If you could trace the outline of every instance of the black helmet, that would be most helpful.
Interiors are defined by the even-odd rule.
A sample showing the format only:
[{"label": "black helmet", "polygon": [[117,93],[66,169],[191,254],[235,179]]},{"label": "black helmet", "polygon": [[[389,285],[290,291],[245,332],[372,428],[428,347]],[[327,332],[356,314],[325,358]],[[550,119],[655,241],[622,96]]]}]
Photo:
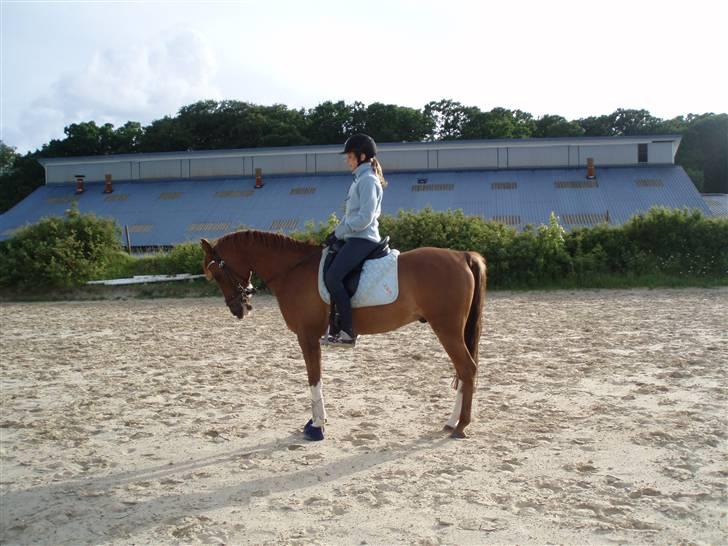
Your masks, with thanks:
[{"label": "black helmet", "polygon": [[360,154],[364,153],[368,160],[377,155],[376,143],[370,136],[360,133],[349,137],[345,143],[343,154],[354,152],[358,159]]}]

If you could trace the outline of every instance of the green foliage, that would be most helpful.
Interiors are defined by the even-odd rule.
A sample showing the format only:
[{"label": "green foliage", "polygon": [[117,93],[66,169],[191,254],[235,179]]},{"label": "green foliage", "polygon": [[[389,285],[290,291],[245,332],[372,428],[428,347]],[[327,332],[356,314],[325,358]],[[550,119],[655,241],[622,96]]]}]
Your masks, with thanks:
[{"label": "green foliage", "polygon": [[[697,211],[656,208],[634,217],[622,226],[602,225],[565,232],[553,212],[547,225],[528,226],[521,232],[502,224],[463,214],[461,210],[440,212],[428,208],[420,211],[400,211],[397,216],[380,217],[380,232],[391,237],[393,247],[403,251],[426,246],[477,251],[487,258],[489,287],[507,288],[661,286],[683,286],[697,283],[707,286],[728,281],[728,218],[705,218]],[[63,218],[47,218],[16,233],[11,239],[0,243],[0,285],[29,291],[78,286],[88,280],[156,274],[202,273],[203,252],[197,241],[181,244],[168,251],[142,257],[131,257],[120,250],[118,227],[111,221],[80,213],[73,207]],[[290,234],[293,238],[321,244],[339,222],[333,213],[326,222],[306,224],[304,230]],[[260,279],[254,279],[254,285],[262,286]]]},{"label": "green foliage", "polygon": [[29,289],[41,289],[78,286],[102,273],[110,263],[119,247],[120,230],[113,221],[98,218],[90,214],[80,214],[75,206],[66,212],[65,217],[49,217],[22,229],[0,244],[0,286],[17,286]]},{"label": "green foliage", "polygon": [[[488,264],[489,287],[516,288],[558,286],[599,286],[602,281],[608,286],[617,277],[636,279],[669,279],[679,285],[682,278],[723,278],[728,276],[728,218],[705,218],[697,211],[655,208],[643,215],[636,216],[622,226],[614,227],[606,224],[566,232],[553,212],[547,225],[527,226],[521,233],[510,227],[475,216],[465,216],[461,210],[440,212],[428,208],[418,211],[399,211],[397,216],[381,216],[380,221],[380,234],[390,236],[392,246],[402,251],[428,246],[461,250],[474,250],[485,256]],[[294,238],[322,243],[338,222],[334,214],[327,222],[317,225],[309,223],[304,231],[292,234]]]},{"label": "green foliage", "polygon": [[10,172],[13,168],[14,163],[18,156],[14,148],[6,145],[1,139],[0,142],[0,175]]},{"label": "green foliage", "polygon": [[334,230],[339,223],[339,220],[334,212],[329,217],[326,222],[319,222],[317,226],[313,221],[306,222],[303,230],[290,233],[290,237],[300,241],[310,242],[322,245],[329,234],[334,231]]},{"label": "green foliage", "polygon": [[194,274],[201,274],[204,254],[199,244],[191,241],[174,246],[170,251],[161,251],[150,255],[140,256],[130,256],[123,252],[117,252],[112,255],[105,270],[99,273],[98,278],[108,279],[115,278],[125,278],[137,275],[169,275],[185,273]]},{"label": "green foliage", "polygon": [[545,115],[535,121],[534,133],[530,136],[543,138],[552,137],[565,137],[567,136],[576,137],[584,135],[584,129],[576,122],[567,120],[561,116],[555,115]]}]

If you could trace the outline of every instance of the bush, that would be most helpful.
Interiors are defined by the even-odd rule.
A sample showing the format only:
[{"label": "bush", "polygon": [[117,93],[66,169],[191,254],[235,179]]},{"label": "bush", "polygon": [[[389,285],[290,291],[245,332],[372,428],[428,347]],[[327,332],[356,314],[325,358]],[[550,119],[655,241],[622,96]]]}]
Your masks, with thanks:
[{"label": "bush", "polygon": [[[401,211],[395,216],[381,216],[380,233],[391,237],[393,247],[404,251],[427,246],[477,251],[485,256],[488,266],[489,285],[502,288],[570,285],[589,285],[614,275],[631,277],[650,276],[699,277],[703,276],[724,277],[728,275],[728,218],[705,218],[697,211],[655,208],[644,214],[635,216],[622,226],[599,225],[565,232],[554,213],[550,215],[549,224],[536,227],[526,226],[521,233],[510,227],[474,216],[465,216],[461,210],[440,212],[428,208],[418,211]],[[321,243],[338,222],[334,215],[319,226],[307,223],[306,230],[292,235],[298,239]]]},{"label": "bush", "polygon": [[309,242],[316,244],[323,245],[327,237],[336,227],[339,223],[339,220],[334,212],[329,217],[326,222],[319,222],[318,226],[312,221],[306,222],[303,230],[293,232],[289,234],[290,237],[300,241]]},{"label": "bush", "polygon": [[0,285],[27,288],[53,288],[79,286],[107,269],[120,247],[119,241],[120,231],[114,221],[98,218],[92,214],[81,214],[75,205],[62,217],[49,217],[23,228],[12,237],[0,244]]},{"label": "bush", "polygon": [[195,242],[186,242],[175,246],[169,251],[159,252],[153,255],[129,259],[133,260],[131,275],[168,275],[184,273],[195,274],[202,274],[202,269],[204,254],[200,244]]},{"label": "bush", "polygon": [[[634,217],[622,226],[601,225],[565,232],[555,215],[551,214],[548,226],[526,226],[521,233],[502,224],[464,215],[462,211],[438,212],[428,208],[420,211],[400,211],[397,216],[380,217],[380,232],[392,238],[392,246],[402,251],[427,246],[477,251],[487,258],[489,286],[503,288],[561,286],[610,286],[615,279],[655,279],[659,281],[705,278],[728,278],[728,218],[705,218],[697,211],[656,208]],[[113,222],[78,213],[77,209],[70,209],[64,218],[48,218],[17,233],[13,238],[0,244],[0,285],[25,287],[63,287],[83,284],[85,280],[151,274],[202,273],[203,251],[197,242],[182,243],[169,251],[139,258],[130,257],[120,250],[119,231]],[[339,222],[333,213],[325,223],[306,223],[304,230],[290,234],[293,238],[321,244]],[[254,276],[254,284],[259,288],[263,283]]]}]

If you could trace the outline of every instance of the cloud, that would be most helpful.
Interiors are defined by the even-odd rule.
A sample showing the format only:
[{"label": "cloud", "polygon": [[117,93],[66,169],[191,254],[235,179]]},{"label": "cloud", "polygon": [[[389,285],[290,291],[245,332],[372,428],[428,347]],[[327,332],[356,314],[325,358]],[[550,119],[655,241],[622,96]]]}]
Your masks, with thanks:
[{"label": "cloud", "polygon": [[86,66],[78,72],[64,74],[21,115],[18,127],[5,127],[5,139],[8,144],[17,146],[20,151],[37,148],[51,139],[63,137],[63,128],[71,123],[91,120],[101,123],[110,122],[117,126],[131,120],[147,123],[153,119],[173,114],[182,106],[201,99],[219,98],[220,94],[213,81],[217,65],[215,55],[202,36],[194,31],[167,32],[150,43],[130,46],[124,49],[105,49],[95,51]]}]

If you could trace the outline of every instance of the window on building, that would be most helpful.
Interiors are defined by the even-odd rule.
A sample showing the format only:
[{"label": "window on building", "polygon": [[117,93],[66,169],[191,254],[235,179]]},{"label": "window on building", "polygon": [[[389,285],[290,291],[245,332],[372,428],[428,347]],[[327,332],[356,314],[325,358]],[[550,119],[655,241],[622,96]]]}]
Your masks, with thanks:
[{"label": "window on building", "polygon": [[638,162],[640,163],[644,163],[648,162],[648,146],[645,142],[644,144],[638,144]]}]

